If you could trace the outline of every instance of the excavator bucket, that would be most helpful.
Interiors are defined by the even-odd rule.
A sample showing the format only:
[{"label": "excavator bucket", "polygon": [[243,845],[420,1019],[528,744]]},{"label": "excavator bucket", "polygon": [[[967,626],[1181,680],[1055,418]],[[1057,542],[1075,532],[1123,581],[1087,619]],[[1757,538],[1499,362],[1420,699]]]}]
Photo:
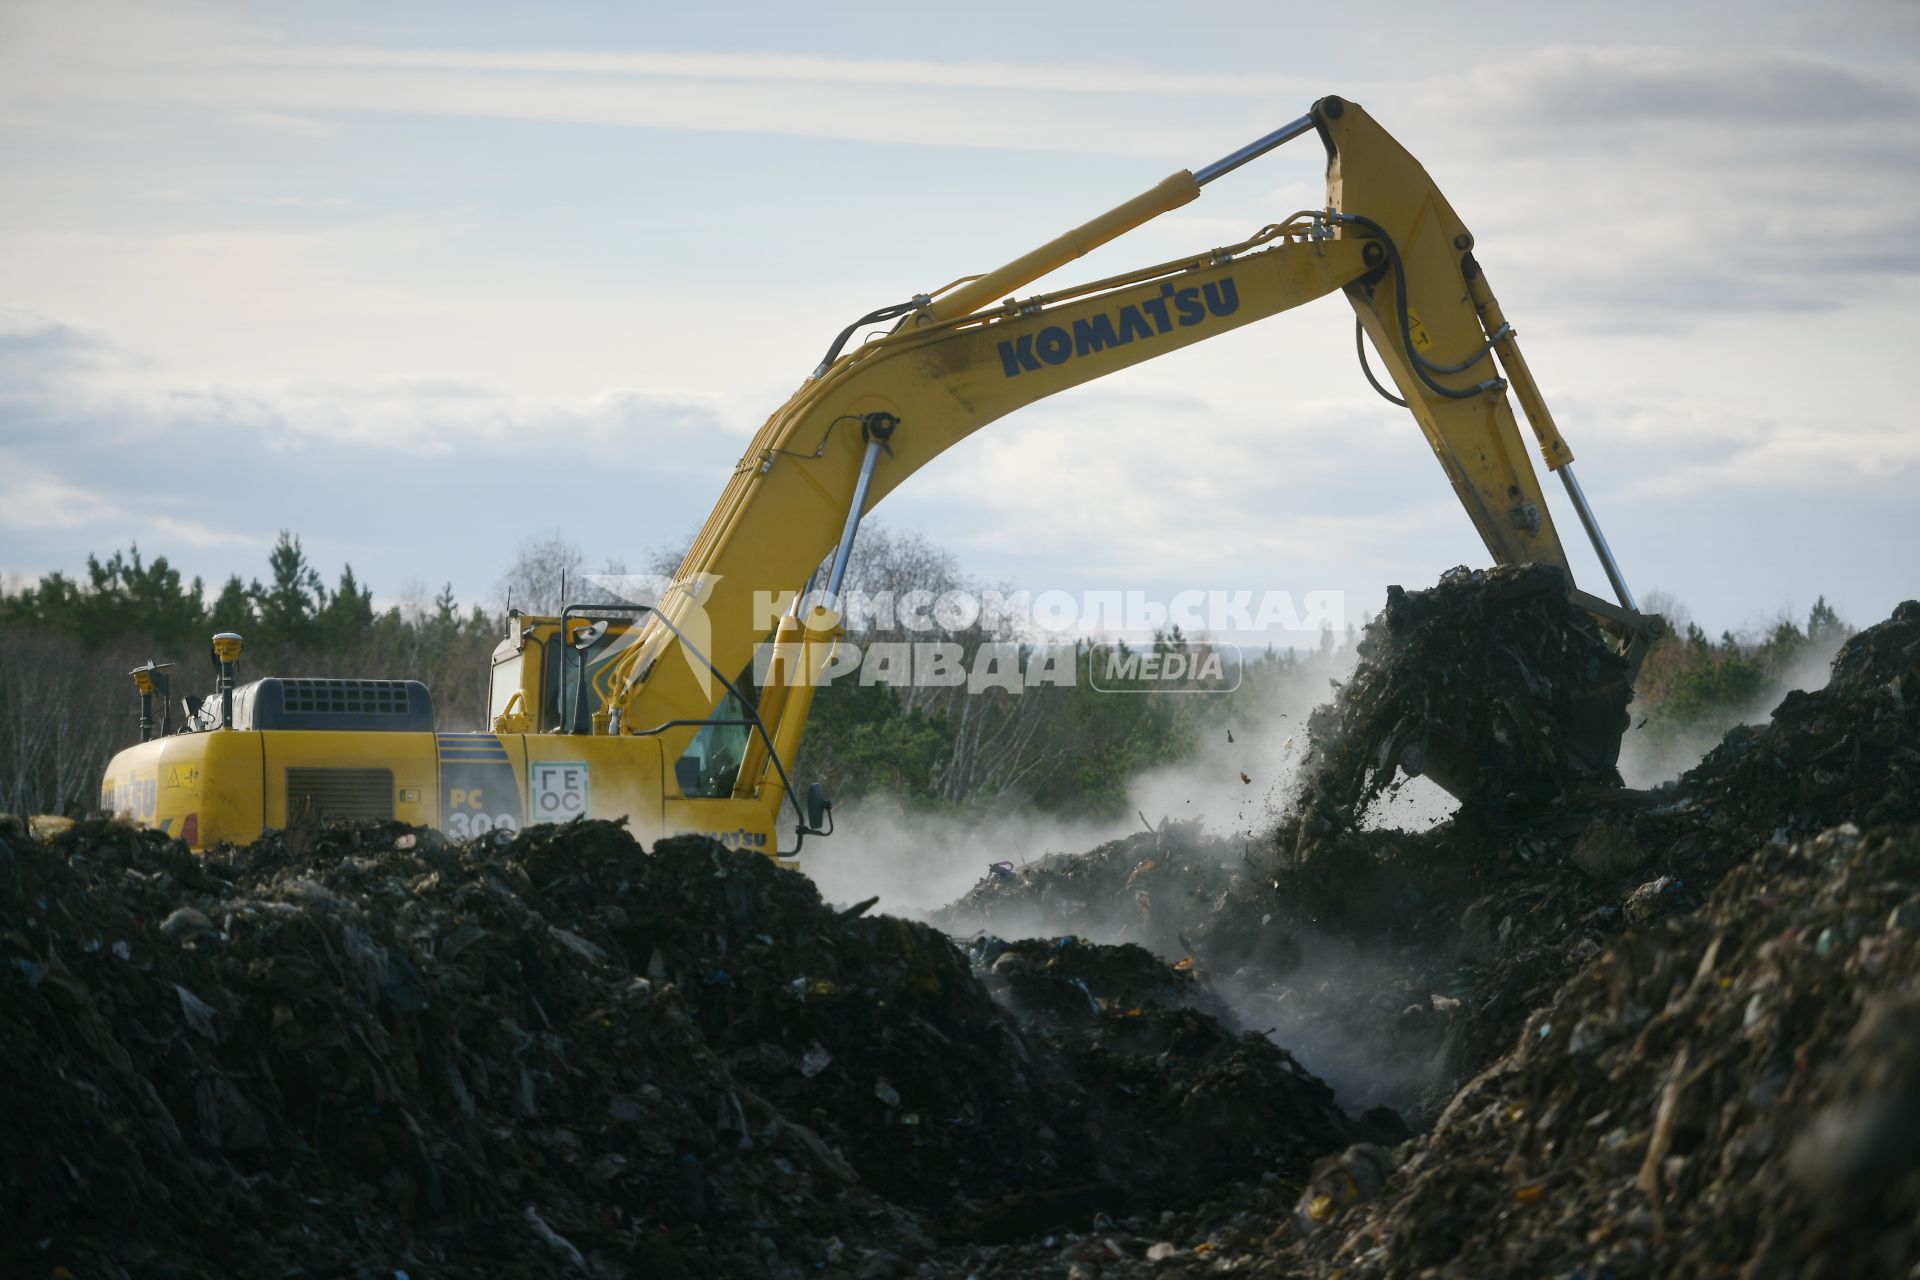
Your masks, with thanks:
[{"label": "excavator bucket", "polygon": [[1315,712],[1306,794],[1324,811],[1309,817],[1308,826],[1350,827],[1399,774],[1428,777],[1469,805],[1509,810],[1542,804],[1574,787],[1621,785],[1616,763],[1627,721],[1631,665],[1587,611],[1569,599],[1564,571],[1549,565],[1520,565],[1481,570],[1451,569],[1433,589],[1412,592],[1390,587],[1385,610],[1368,627],[1359,645],[1360,663],[1334,703]]}]

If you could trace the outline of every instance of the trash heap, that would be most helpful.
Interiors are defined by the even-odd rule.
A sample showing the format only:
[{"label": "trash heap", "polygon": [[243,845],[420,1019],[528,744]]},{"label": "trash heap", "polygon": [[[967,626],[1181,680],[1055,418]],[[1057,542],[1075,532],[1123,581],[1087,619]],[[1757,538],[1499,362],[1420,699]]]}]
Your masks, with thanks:
[{"label": "trash heap", "polygon": [[1907,1276],[1920,1257],[1920,826],[1868,829],[1844,826],[1792,844],[1767,843],[1725,878],[1701,909],[1619,938],[1527,1020],[1508,1051],[1461,1090],[1430,1132],[1398,1146],[1368,1141],[1321,1160],[1305,1180],[1270,1173],[1196,1207],[1092,1230],[1065,1230],[1007,1247],[973,1245],[936,1256],[938,1274],[985,1277],[1226,1275],[1344,1280],[1405,1276],[1652,1278],[1676,1275],[1832,1277]]},{"label": "trash heap", "polygon": [[[952,1255],[952,1271],[994,1275],[1173,1274],[1575,1276],[1906,1274],[1920,1258],[1920,986],[1920,628],[1920,603],[1909,602],[1843,646],[1824,689],[1788,694],[1767,725],[1736,729],[1692,771],[1654,793],[1627,793],[1598,779],[1521,810],[1468,803],[1444,825],[1418,833],[1332,828],[1304,865],[1272,846],[1233,876],[1210,916],[1185,923],[1179,938],[1246,1026],[1266,1027],[1354,1105],[1385,1077],[1390,1098],[1428,1134],[1400,1147],[1375,1140],[1323,1161],[1305,1182],[1274,1175],[1137,1229],[1133,1224]],[[1022,878],[979,887],[947,914],[948,924],[1052,899],[1048,868],[1027,868]],[[1128,907],[1121,856],[1100,857],[1110,902]],[[1070,896],[1098,916],[1097,894],[1081,883]]]},{"label": "trash heap", "polygon": [[1875,824],[1914,821],[1920,785],[1920,734],[1916,734],[1916,717],[1920,715],[1920,601],[1898,605],[1889,619],[1850,638],[1835,656],[1828,686],[1816,692],[1788,692],[1765,726],[1737,726],[1676,787],[1682,800],[1710,814],[1715,827],[1767,839],[1775,832],[1810,834],[1839,823]]},{"label": "trash heap", "polygon": [[[397,824],[341,825],[196,857],[156,833],[91,821],[45,842],[0,822],[0,1068],[9,1159],[0,1198],[9,1208],[0,1272],[25,1275],[578,1274],[601,1276],[891,1274],[944,1239],[1009,1238],[1137,1205],[1186,1202],[1262,1169],[1306,1170],[1315,1158],[1373,1134],[1271,1041],[1229,1031],[1208,1015],[1197,979],[1137,950],[1075,943],[1012,947],[979,977],[965,954],[929,925],[827,907],[804,877],[697,838],[641,849],[617,824],[579,823],[458,844]],[[1078,1005],[1039,1014],[1048,985],[1071,988]]]},{"label": "trash heap", "polygon": [[1399,1276],[1432,1267],[1473,1276],[1730,1274],[1836,1276],[1904,1275],[1920,1256],[1920,827],[1861,830],[1847,825],[1794,845],[1768,844],[1728,875],[1701,910],[1620,940],[1529,1019],[1514,1049],[1471,1083],[1370,1204],[1342,1203],[1343,1181],[1306,1189],[1296,1213],[1302,1252],[1321,1274]]},{"label": "trash heap", "polygon": [[1159,956],[1184,957],[1193,950],[1186,937],[1213,917],[1236,877],[1247,871],[1252,851],[1249,841],[1214,836],[1197,821],[1170,821],[1080,853],[1053,853],[1017,868],[1006,862],[954,902],[928,916],[932,924],[959,938],[978,932],[1009,937],[1067,934],[1103,942],[1136,944]]},{"label": "trash heap", "polygon": [[[1167,958],[1193,957],[1250,1028],[1269,1029],[1354,1105],[1388,1105],[1419,1124],[1433,1119],[1459,1086],[1509,1047],[1523,1019],[1619,934],[1698,907],[1720,877],[1768,840],[1812,834],[1842,821],[1920,821],[1920,605],[1910,602],[1842,647],[1825,689],[1788,694],[1768,725],[1736,729],[1693,770],[1657,792],[1629,792],[1598,776],[1516,809],[1499,786],[1436,827],[1418,833],[1361,827],[1348,773],[1317,794],[1338,757],[1316,747],[1322,767],[1271,836],[1248,849],[1181,824],[1108,844],[1079,859],[1058,854],[1005,877],[989,877],[934,919],[949,932],[1012,931],[1015,922],[1137,940]],[[1480,617],[1474,643],[1504,655],[1506,682],[1481,686],[1497,703],[1513,708],[1545,680],[1515,655],[1578,653],[1589,624],[1571,623],[1573,639],[1553,640],[1535,595],[1508,612],[1491,607],[1512,589],[1505,570],[1474,577],[1455,574],[1430,592],[1399,593],[1404,618]],[[1463,676],[1445,663],[1427,667],[1428,696],[1409,691],[1419,667],[1402,661],[1361,668],[1319,720],[1352,726],[1366,717],[1345,707],[1443,706]],[[1413,718],[1404,714],[1387,725],[1397,742]],[[1382,679],[1399,692],[1388,699],[1372,683]]]}]

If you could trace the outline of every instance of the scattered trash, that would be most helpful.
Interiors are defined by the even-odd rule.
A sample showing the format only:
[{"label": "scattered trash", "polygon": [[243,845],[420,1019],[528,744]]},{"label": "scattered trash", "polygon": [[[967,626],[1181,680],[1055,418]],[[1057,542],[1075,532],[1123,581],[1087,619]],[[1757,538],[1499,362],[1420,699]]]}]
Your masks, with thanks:
[{"label": "scattered trash", "polygon": [[160,932],[169,938],[183,939],[206,935],[214,935],[218,932],[210,920],[203,912],[191,907],[180,907],[169,914],[160,925]]},{"label": "scattered trash", "polygon": [[1379,1146],[1372,1144],[1357,1144],[1344,1152],[1317,1162],[1294,1210],[1293,1225],[1301,1234],[1310,1236],[1333,1222],[1355,1206],[1375,1199],[1380,1195],[1393,1168],[1393,1158]]}]

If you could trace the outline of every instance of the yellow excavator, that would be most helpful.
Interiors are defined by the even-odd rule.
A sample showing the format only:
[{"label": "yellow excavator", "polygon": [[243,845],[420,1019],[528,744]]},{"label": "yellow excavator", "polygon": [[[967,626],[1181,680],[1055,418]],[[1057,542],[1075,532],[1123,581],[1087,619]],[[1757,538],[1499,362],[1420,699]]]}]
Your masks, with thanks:
[{"label": "yellow excavator", "polygon": [[[171,832],[196,850],[326,818],[388,818],[438,827],[457,838],[579,816],[626,817],[641,840],[691,832],[784,859],[831,826],[830,806],[817,786],[802,795],[790,777],[812,701],[845,628],[836,609],[860,520],[901,482],[967,435],[1026,404],[1340,291],[1355,309],[1360,365],[1377,392],[1409,410],[1496,563],[1553,563],[1633,664],[1661,623],[1639,611],[1573,473],[1573,454],[1554,423],[1474,253],[1474,238],[1421,166],[1358,105],[1329,95],[1298,119],[1202,168],[1184,172],[999,268],[866,314],[842,330],[810,377],[758,432],[666,591],[650,604],[564,606],[559,617],[513,614],[491,662],[489,732],[436,733],[429,691],[417,681],[273,678],[237,683],[240,636],[214,637],[217,690],[173,726],[165,671],[151,663],[133,674],[142,699],[142,742],[115,755],[103,784],[102,806]],[[1019,298],[1016,291],[1153,218],[1197,199],[1203,187],[1287,142],[1314,133],[1327,153],[1327,204],[1264,227],[1242,242],[1051,293]],[[1511,406],[1517,400],[1548,470],[1558,474],[1610,583],[1613,601],[1578,591]],[[1384,386],[1367,365],[1370,342],[1393,387]],[[1619,734],[1590,748],[1610,766]],[[804,591],[824,568],[824,593]]]}]

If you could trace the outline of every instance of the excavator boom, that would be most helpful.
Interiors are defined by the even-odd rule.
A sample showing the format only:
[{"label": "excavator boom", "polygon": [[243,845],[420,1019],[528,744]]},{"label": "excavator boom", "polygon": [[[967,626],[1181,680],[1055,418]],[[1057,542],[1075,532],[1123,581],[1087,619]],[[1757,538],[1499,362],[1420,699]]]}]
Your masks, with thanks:
[{"label": "excavator boom", "polygon": [[[1002,267],[907,309],[895,329],[829,361],[766,421],[677,572],[688,589],[662,606],[704,616],[715,637],[714,666],[740,671],[767,636],[767,619],[752,616],[755,599],[791,598],[844,532],[915,471],[974,431],[1028,403],[1342,290],[1495,562],[1569,565],[1509,401],[1509,383],[1525,408],[1549,470],[1565,470],[1574,457],[1549,415],[1472,252],[1472,236],[1421,166],[1357,105],[1327,97],[1306,116],[1202,170],[1174,175],[1132,200]],[[1199,193],[1200,185],[1307,131],[1319,133],[1328,153],[1329,205],[1266,228],[1241,244],[1058,292],[1017,300],[1006,294]],[[660,662],[672,639],[658,632],[637,643],[622,672],[618,724],[637,727],[692,715],[713,704],[707,681],[696,664]],[[872,440],[870,422],[887,423],[884,441]]]}]

